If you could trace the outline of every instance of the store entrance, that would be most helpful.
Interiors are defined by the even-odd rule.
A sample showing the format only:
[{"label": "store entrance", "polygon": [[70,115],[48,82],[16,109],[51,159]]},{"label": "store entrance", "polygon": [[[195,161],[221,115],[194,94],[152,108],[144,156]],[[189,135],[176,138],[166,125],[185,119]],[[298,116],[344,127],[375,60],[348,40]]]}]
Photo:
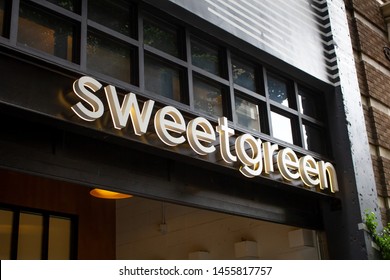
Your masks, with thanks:
[{"label": "store entrance", "polygon": [[[70,183],[12,171],[0,169],[0,176],[2,184],[0,191],[0,248],[1,259],[59,259],[64,258],[87,259],[316,259],[320,258],[320,242],[316,231],[278,224],[155,200],[135,196],[119,200],[97,198],[90,195],[91,188]],[[69,244],[69,249],[55,246]],[[34,240],[43,240],[48,239],[38,244]],[[19,217],[30,217],[26,221]],[[65,238],[67,242],[62,242],[60,238]]]},{"label": "store entrance", "polygon": [[310,230],[221,213],[163,202],[135,197],[134,198],[118,201],[116,205],[117,221],[116,247],[118,259],[226,259],[319,259],[319,251],[316,232]]}]

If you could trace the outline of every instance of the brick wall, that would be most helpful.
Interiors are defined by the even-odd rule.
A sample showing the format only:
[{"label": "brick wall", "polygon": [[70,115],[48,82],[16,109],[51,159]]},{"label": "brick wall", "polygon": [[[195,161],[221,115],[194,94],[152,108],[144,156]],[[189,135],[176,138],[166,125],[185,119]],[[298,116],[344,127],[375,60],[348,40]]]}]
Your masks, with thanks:
[{"label": "brick wall", "polygon": [[[359,19],[354,19],[358,35],[358,45],[354,47],[359,51],[370,57],[383,65],[388,65],[389,62],[384,55],[383,51],[383,47],[389,44],[387,39],[376,32],[369,27]],[[376,1],[374,0],[368,0],[371,1]]]},{"label": "brick wall", "polygon": [[385,23],[383,18],[380,12],[378,12],[380,8],[380,4],[375,0],[347,0],[346,6],[349,8],[352,8],[364,17],[366,18],[373,24],[385,31]]},{"label": "brick wall", "polygon": [[368,139],[371,146],[373,167],[374,171],[379,204],[383,223],[390,223],[390,115],[390,62],[384,54],[383,47],[390,46],[385,22],[380,9],[380,3],[376,0],[345,0],[352,43],[355,54],[356,63],[356,67],[359,83],[359,88],[363,99],[365,120],[367,131]]},{"label": "brick wall", "polygon": [[390,77],[385,74],[381,71],[377,69],[369,64],[363,62],[365,74],[366,82],[367,80],[368,93],[369,95],[388,107],[390,107]]},{"label": "brick wall", "polygon": [[376,141],[375,145],[376,144],[387,149],[390,149],[390,116],[374,108],[372,108],[372,112],[374,127],[374,137]]}]

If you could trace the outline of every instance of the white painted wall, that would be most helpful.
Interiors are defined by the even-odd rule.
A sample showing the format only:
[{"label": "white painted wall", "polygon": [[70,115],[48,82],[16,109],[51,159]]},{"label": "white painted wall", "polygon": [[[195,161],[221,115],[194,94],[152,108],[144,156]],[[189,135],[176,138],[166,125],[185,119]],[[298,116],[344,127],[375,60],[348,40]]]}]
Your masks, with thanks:
[{"label": "white painted wall", "polygon": [[[318,255],[315,247],[306,247],[290,248],[289,244],[288,233],[298,228],[240,217],[162,202],[133,197],[133,198],[117,201],[117,216],[116,220],[117,236],[117,259],[188,259],[191,252],[206,251],[210,254],[200,253],[191,256],[212,259],[236,259],[234,243],[244,240],[257,241],[258,259],[317,259]],[[160,226],[165,218],[166,234],[160,230]]]}]

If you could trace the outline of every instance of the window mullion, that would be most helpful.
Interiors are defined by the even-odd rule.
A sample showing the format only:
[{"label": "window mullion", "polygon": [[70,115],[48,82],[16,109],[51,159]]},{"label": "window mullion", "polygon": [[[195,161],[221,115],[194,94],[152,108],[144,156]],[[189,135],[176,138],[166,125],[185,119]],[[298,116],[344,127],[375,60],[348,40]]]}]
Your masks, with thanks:
[{"label": "window mullion", "polygon": [[232,63],[231,54],[230,50],[227,49],[225,53],[224,53],[227,64],[228,71],[227,75],[229,83],[229,93],[230,103],[229,102],[228,106],[230,105],[230,112],[231,112],[230,116],[234,124],[235,123],[236,125],[237,121],[236,114],[234,114],[235,108],[235,96],[234,87],[233,76]]},{"label": "window mullion", "polygon": [[263,79],[264,83],[263,82],[265,96],[266,102],[266,111],[267,117],[268,131],[270,136],[273,137],[273,129],[271,117],[271,108],[269,95],[268,88],[267,72],[264,66],[262,71],[263,75]]},{"label": "window mullion", "polygon": [[145,76],[144,55],[144,41],[143,20],[144,16],[140,7],[138,6],[137,5],[138,9],[138,43],[139,41],[138,48],[138,55],[139,83],[139,87],[141,92],[145,92]]},{"label": "window mullion", "polygon": [[79,45],[80,51],[80,69],[85,72],[87,69],[87,32],[88,28],[87,23],[88,22],[87,15],[87,7],[88,5],[87,0],[82,0],[81,7],[81,20],[80,41]]},{"label": "window mullion", "polygon": [[43,226],[42,235],[42,256],[42,260],[48,260],[49,242],[49,214],[44,214],[43,217],[43,221],[42,228]]},{"label": "window mullion", "polygon": [[193,80],[193,71],[192,62],[191,43],[190,34],[188,30],[189,29],[185,29],[186,58],[187,64],[188,65],[187,70],[187,76],[188,96],[188,103],[190,107],[190,110],[193,111],[195,110],[194,101]]},{"label": "window mullion", "polygon": [[13,260],[17,260],[18,248],[19,230],[20,212],[20,211],[16,210],[18,211],[13,211],[13,223],[12,228],[11,247],[11,254],[10,259]]},{"label": "window mullion", "polygon": [[11,17],[10,32],[9,37],[10,35],[10,44],[14,46],[15,45],[16,45],[17,40],[18,24],[19,18],[20,0],[13,0],[12,2],[11,13]]},{"label": "window mullion", "polygon": [[298,93],[298,86],[296,82],[294,82],[294,100],[296,105],[298,118],[298,129],[297,133],[298,133],[300,137],[298,138],[301,138],[296,140],[299,141],[299,145],[304,148],[305,148],[304,142],[303,125],[302,118],[302,114],[299,109],[300,104],[299,106]]}]

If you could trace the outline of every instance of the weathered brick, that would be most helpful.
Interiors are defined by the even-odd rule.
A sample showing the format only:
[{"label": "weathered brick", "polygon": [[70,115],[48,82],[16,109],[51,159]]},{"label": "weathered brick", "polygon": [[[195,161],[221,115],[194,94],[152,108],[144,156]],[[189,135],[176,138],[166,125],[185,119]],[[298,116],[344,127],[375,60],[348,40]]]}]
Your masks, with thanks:
[{"label": "weathered brick", "polygon": [[373,154],[372,159],[373,167],[376,185],[378,196],[386,197],[387,196],[387,192],[385,187],[385,183],[383,173],[383,166],[382,162],[381,157],[375,156]]},{"label": "weathered brick", "polygon": [[355,19],[356,28],[358,36],[358,46],[355,46],[355,49],[365,54],[386,67],[390,67],[390,62],[384,54],[383,49],[384,47],[389,45],[389,43],[385,36],[381,36],[381,35],[374,31],[364,23],[359,20],[360,19]]},{"label": "weathered brick", "polygon": [[365,124],[366,126],[368,139],[369,143],[374,145],[377,144],[377,138],[375,133],[373,119],[372,114],[372,110],[365,106],[363,106],[364,115],[365,119]]},{"label": "weathered brick", "polygon": [[376,1],[368,0],[347,0],[346,3],[346,7],[349,9],[353,9],[360,13],[360,14],[373,24],[379,28],[383,30],[386,30],[386,28],[384,20],[382,16],[380,8],[380,4]]},{"label": "weathered brick", "polygon": [[365,90],[363,85],[367,85],[367,91],[369,95],[382,103],[390,108],[390,96],[389,92],[390,86],[390,76],[388,76],[381,71],[376,69],[376,68],[367,63],[363,62],[363,66],[365,73],[364,78],[359,76],[359,80],[363,80],[358,84],[361,84],[361,91]]},{"label": "weathered brick", "polygon": [[358,76],[359,88],[361,95],[368,97],[369,95],[369,91],[367,82],[367,78],[365,69],[364,62],[363,61],[359,62],[355,62],[357,74]]},{"label": "weathered brick", "polygon": [[381,160],[383,168],[384,186],[386,192],[385,196],[390,197],[390,159],[381,157]]},{"label": "weathered brick", "polygon": [[[344,0],[347,11],[347,15],[352,43],[353,48],[355,52],[356,66],[360,92],[363,97],[373,99],[380,103],[384,106],[390,108],[390,76],[385,73],[390,72],[390,62],[384,54],[383,49],[386,46],[390,46],[390,43],[387,38],[387,29],[380,8],[379,2],[375,0]],[[390,150],[390,116],[374,107],[363,106],[365,121],[369,144]],[[372,161],[375,178],[377,192],[380,197],[386,200],[390,197],[390,159],[376,155],[372,155]],[[381,217],[384,223],[390,222],[390,209],[382,208],[381,210]],[[374,63],[370,62],[370,59],[374,60]],[[364,59],[366,55],[369,59]],[[376,63],[380,64],[379,68]]]},{"label": "weathered brick", "polygon": [[377,144],[387,149],[390,149],[390,116],[374,108],[372,108],[372,112],[374,129],[373,134],[375,140],[376,137]]}]

